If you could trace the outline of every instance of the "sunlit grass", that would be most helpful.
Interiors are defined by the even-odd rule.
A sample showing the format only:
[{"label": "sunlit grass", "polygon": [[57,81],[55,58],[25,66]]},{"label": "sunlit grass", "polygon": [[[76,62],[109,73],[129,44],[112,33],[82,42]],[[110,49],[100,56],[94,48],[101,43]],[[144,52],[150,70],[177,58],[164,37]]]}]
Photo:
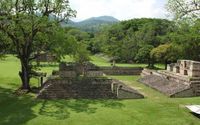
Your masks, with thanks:
[{"label": "sunlit grass", "polygon": [[[19,62],[14,56],[10,56],[4,61],[0,61],[0,125],[200,125],[199,119],[193,116],[184,106],[190,104],[200,104],[200,98],[192,98],[172,99],[136,81],[141,77],[139,76],[107,76],[109,77],[121,80],[125,83],[136,89],[140,92],[145,95],[145,99],[134,100],[88,100],[84,99],[72,100],[39,100],[34,97],[37,95],[30,94],[22,96],[17,96],[12,93],[20,86],[20,80],[18,76],[18,72],[20,68]],[[58,68],[57,66],[44,66],[46,67],[41,67],[41,71],[51,73],[51,71]],[[108,64],[104,60],[93,57],[95,63],[103,63]],[[37,85],[37,80],[32,80],[33,85]]]}]

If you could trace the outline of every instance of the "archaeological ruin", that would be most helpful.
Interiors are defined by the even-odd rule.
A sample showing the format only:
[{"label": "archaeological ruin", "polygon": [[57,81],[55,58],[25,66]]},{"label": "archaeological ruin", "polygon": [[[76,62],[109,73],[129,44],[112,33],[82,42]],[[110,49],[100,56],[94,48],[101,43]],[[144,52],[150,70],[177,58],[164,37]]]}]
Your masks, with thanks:
[{"label": "archaeological ruin", "polygon": [[57,60],[56,55],[46,52],[44,53],[42,53],[38,54],[37,59],[36,57],[36,61],[39,65],[40,62],[49,62],[47,63],[57,62]]},{"label": "archaeological ruin", "polygon": [[102,68],[98,67],[91,63],[87,63],[86,65],[82,66],[78,64],[74,63],[61,63],[59,66],[59,71],[53,71],[52,75],[44,84],[41,90],[38,95],[38,98],[43,99],[68,99],[73,98],[78,99],[76,98],[95,99],[137,99],[144,98],[144,96],[134,89],[128,86],[121,82],[122,81],[106,78],[104,72],[100,69]]},{"label": "archaeological ruin", "polygon": [[167,68],[167,70],[162,70],[158,71],[145,69],[141,72],[142,77],[139,81],[142,83],[146,84],[146,85],[155,89],[169,96],[170,97],[187,97],[200,96],[200,62],[188,60],[180,60],[176,62],[178,63],[169,64]]}]

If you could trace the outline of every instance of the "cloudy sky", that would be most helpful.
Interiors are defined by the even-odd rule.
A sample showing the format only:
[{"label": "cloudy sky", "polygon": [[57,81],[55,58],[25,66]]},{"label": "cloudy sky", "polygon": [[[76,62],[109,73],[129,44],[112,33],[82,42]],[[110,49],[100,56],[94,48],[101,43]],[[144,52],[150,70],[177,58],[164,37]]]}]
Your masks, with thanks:
[{"label": "cloudy sky", "polygon": [[165,5],[167,0],[70,0],[70,3],[71,7],[77,11],[77,18],[72,20],[79,21],[92,17],[104,16],[104,15],[108,16],[112,16],[120,20],[125,20],[135,18],[147,17],[156,18],[166,18],[167,13],[166,15]]}]

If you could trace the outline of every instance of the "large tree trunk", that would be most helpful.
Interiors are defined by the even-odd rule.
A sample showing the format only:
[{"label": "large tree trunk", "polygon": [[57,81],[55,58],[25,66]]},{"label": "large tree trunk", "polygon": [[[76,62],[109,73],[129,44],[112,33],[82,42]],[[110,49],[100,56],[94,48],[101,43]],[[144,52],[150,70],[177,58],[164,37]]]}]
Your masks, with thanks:
[{"label": "large tree trunk", "polygon": [[154,67],[154,63],[155,63],[153,58],[150,58],[148,61],[148,68],[153,69]]},{"label": "large tree trunk", "polygon": [[20,59],[21,63],[21,72],[20,70],[19,75],[21,79],[22,84],[21,89],[30,91],[31,90],[30,85],[29,81],[30,83],[30,67],[28,61],[24,59]]},{"label": "large tree trunk", "polygon": [[166,59],[165,62],[165,70],[167,70],[168,61]]}]

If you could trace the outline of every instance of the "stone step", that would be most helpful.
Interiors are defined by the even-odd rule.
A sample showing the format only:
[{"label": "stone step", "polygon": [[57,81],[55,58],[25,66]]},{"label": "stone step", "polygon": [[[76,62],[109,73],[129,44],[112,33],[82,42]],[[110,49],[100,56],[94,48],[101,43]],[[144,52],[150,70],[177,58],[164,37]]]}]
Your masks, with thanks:
[{"label": "stone step", "polygon": [[173,95],[180,92],[188,89],[189,88],[191,87],[187,85],[186,85],[171,81],[166,78],[159,75],[150,75],[146,76],[140,79],[139,81],[159,91],[169,96]]}]

